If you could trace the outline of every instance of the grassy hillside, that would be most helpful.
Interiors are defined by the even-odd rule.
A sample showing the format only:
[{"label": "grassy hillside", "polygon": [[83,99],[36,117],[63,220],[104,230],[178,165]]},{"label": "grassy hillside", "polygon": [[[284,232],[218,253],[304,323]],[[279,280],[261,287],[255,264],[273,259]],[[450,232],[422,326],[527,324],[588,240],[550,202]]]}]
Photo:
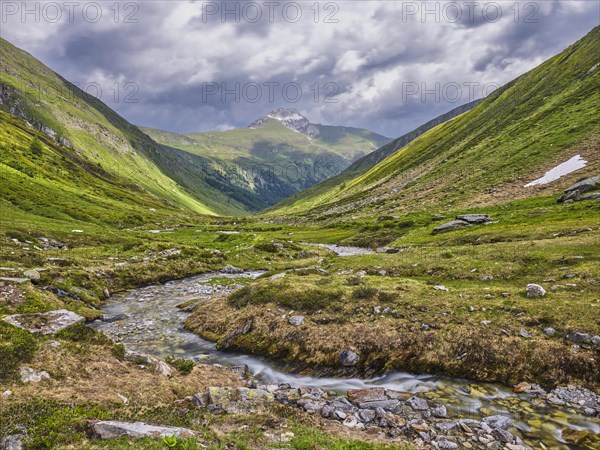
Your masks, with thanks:
[{"label": "grassy hillside", "polygon": [[[600,44],[600,28],[596,28],[580,41],[535,69],[494,92],[474,109],[426,132],[367,172],[337,185],[326,184],[274,208],[277,213],[298,213],[312,217],[399,213],[418,210],[482,207],[536,194],[558,193],[568,183],[598,169],[600,73],[597,49]],[[559,181],[533,188],[524,188],[525,184],[543,175],[546,171],[577,154],[588,160],[588,167]]]},{"label": "grassy hillside", "polygon": [[276,119],[269,119],[259,127],[197,133],[183,135],[160,130],[143,128],[145,132],[159,143],[184,150],[188,153],[207,160],[204,172],[211,174],[220,174],[245,193],[256,204],[255,211],[271,206],[285,198],[339,173],[358,158],[371,152],[390,140],[368,130],[346,127],[316,125],[320,133],[318,137],[312,138],[287,128]]},{"label": "grassy hillside", "polygon": [[[0,40],[0,108],[17,119],[3,122],[7,134],[13,138],[3,141],[3,166],[15,158],[30,158],[25,152],[19,156],[8,154],[28,146],[30,141],[36,135],[67,158],[78,160],[87,167],[93,167],[110,178],[112,184],[137,190],[138,194],[131,198],[132,203],[162,200],[162,204],[171,208],[179,208],[204,214],[242,214],[257,207],[218,173],[203,174],[199,169],[206,165],[206,160],[156,143],[93,96],[87,94],[58,75],[31,56],[4,40]],[[51,159],[54,155],[51,151],[46,162],[60,166],[61,162]],[[48,191],[49,199],[61,195],[60,191]],[[120,209],[127,211],[128,205],[124,203]],[[22,129],[10,131],[13,126]]]},{"label": "grassy hillside", "polygon": [[359,159],[338,175],[330,178],[310,188],[296,194],[281,202],[272,209],[283,209],[281,210],[293,209],[296,204],[301,205],[305,209],[308,201],[314,205],[318,204],[321,200],[329,197],[332,192],[337,192],[341,186],[345,186],[349,182],[367,172],[376,165],[392,154],[408,144],[421,135],[432,128],[470,110],[482,101],[477,100],[460,106],[446,113],[435,118],[412,131],[384,145],[371,153],[364,156]]}]

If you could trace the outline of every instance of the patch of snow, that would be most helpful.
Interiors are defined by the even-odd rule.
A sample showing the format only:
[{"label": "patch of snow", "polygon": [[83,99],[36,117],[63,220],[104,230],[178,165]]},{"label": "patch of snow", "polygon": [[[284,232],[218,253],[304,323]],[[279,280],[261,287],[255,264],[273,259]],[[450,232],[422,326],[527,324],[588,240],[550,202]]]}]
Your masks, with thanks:
[{"label": "patch of snow", "polygon": [[546,184],[556,180],[561,177],[580,169],[586,166],[587,161],[583,159],[580,155],[576,155],[564,163],[562,163],[550,170],[545,173],[544,176],[529,183],[523,187],[529,187]]}]

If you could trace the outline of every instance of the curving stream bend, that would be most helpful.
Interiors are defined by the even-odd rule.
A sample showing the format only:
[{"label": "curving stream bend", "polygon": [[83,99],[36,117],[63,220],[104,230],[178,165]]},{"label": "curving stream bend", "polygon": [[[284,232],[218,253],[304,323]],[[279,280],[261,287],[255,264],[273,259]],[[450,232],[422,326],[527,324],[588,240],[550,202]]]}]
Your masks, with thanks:
[{"label": "curving stream bend", "polygon": [[[590,431],[600,434],[600,423],[569,408],[538,406],[523,396],[518,396],[506,387],[490,384],[474,384],[466,380],[429,375],[417,375],[401,372],[394,372],[372,379],[315,377],[288,373],[278,368],[276,363],[248,355],[222,352],[216,349],[216,345],[184,329],[183,325],[189,313],[183,311],[176,306],[192,300],[207,299],[226,292],[231,288],[216,284],[214,278],[256,278],[263,272],[255,271],[241,274],[209,273],[160,285],[154,285],[128,291],[110,298],[102,308],[106,315],[126,315],[124,319],[112,322],[95,321],[91,326],[102,331],[115,341],[123,343],[127,349],[163,358],[170,355],[208,364],[220,364],[226,366],[247,365],[252,375],[262,383],[271,384],[288,383],[293,386],[313,386],[343,392],[350,388],[381,386],[402,391],[421,392],[429,400],[446,405],[451,417],[476,418],[494,414],[505,414],[512,417],[522,439],[529,445],[540,449],[540,442],[553,449],[571,449],[578,448],[563,442],[560,431],[565,428]],[[339,248],[330,245],[326,246],[341,256],[364,253],[365,249],[359,248],[354,253],[352,247]]]}]

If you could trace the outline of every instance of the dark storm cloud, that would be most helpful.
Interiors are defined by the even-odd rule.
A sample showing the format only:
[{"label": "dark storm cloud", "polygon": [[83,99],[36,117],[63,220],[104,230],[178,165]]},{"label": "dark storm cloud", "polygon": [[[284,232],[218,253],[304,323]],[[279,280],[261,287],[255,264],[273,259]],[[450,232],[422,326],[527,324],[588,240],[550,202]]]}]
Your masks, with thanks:
[{"label": "dark storm cloud", "polygon": [[[393,137],[409,131],[432,118],[479,96],[489,83],[502,84],[520,75],[577,40],[598,23],[599,2],[553,0],[533,3],[535,11],[521,2],[517,16],[512,2],[483,2],[469,15],[464,2],[453,2],[463,6],[461,20],[450,20],[441,13],[449,3],[438,3],[440,14],[423,16],[424,8],[432,8],[432,3],[416,2],[336,2],[335,21],[326,22],[325,2],[320,2],[318,18],[310,8],[313,2],[301,2],[302,18],[295,22],[282,15],[282,2],[271,18],[264,6],[260,20],[253,22],[242,16],[206,14],[207,8],[222,7],[222,2],[140,2],[132,23],[124,23],[125,11],[115,21],[106,5],[104,20],[94,23],[78,18],[72,23],[25,23],[12,17],[2,27],[2,36],[40,59],[68,79],[81,85],[96,83],[104,87],[103,100],[133,123],[181,132],[245,126],[275,107],[297,108],[314,122],[363,127]],[[137,88],[134,103],[123,101],[125,94],[116,102],[107,92],[116,81],[120,87],[133,82]],[[238,84],[242,90],[253,82],[263,88],[261,98],[250,102],[251,88],[241,95],[221,96],[221,89],[235,90]],[[302,87],[302,97],[295,102],[285,97],[280,89],[292,82]],[[440,91],[453,84],[463,87],[459,99],[430,93]],[[502,6],[502,18],[495,21],[493,5],[483,14],[485,6],[492,3]],[[269,99],[265,83],[279,83],[274,99]],[[219,85],[218,94],[206,95],[207,85]],[[467,84],[477,84],[478,88],[470,93]],[[336,92],[335,103],[326,95]]]}]

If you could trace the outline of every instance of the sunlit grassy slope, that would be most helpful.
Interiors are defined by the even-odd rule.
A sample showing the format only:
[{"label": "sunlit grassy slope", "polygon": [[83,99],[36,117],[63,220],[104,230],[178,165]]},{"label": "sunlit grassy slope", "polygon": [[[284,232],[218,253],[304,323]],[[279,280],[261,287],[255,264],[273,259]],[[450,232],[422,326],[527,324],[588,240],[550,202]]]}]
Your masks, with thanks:
[{"label": "sunlit grassy slope", "polygon": [[[107,191],[119,187],[133,192],[128,201],[134,204],[151,202],[164,206],[207,214],[244,214],[260,207],[219,173],[204,171],[208,160],[179,150],[158,144],[94,97],[80,90],[31,56],[4,40],[0,40],[0,108],[10,114],[12,119],[4,114],[2,123],[5,139],[0,143],[2,151],[2,170],[7,173],[20,172],[18,176],[27,175],[21,168],[35,166],[38,172],[34,183],[48,183],[44,172],[25,150],[35,136],[44,140],[49,150],[44,159],[44,163],[57,169],[64,165],[64,160],[78,160],[78,166],[94,178],[92,184],[101,184]],[[87,187],[79,185],[69,185],[71,172],[60,182],[45,188],[47,202],[53,199],[60,205],[63,192],[71,188],[76,191]],[[23,194],[18,197],[21,202],[33,201]],[[102,202],[108,199],[99,193],[97,198]],[[128,204],[123,204],[121,209],[127,212]],[[9,184],[7,190],[16,187]],[[61,210],[57,205],[55,214]],[[63,166],[66,173],[71,170]]]},{"label": "sunlit grassy slope", "polygon": [[[478,207],[541,193],[558,193],[565,185],[565,181],[572,181],[598,170],[600,75],[599,57],[600,31],[597,27],[581,40],[533,70],[497,90],[475,108],[428,131],[368,171],[334,184],[331,180],[287,200],[273,208],[276,214],[295,213],[318,218],[416,210]],[[524,188],[525,184],[543,175],[546,171],[578,153],[588,161],[588,167],[560,181],[534,188]]]}]

